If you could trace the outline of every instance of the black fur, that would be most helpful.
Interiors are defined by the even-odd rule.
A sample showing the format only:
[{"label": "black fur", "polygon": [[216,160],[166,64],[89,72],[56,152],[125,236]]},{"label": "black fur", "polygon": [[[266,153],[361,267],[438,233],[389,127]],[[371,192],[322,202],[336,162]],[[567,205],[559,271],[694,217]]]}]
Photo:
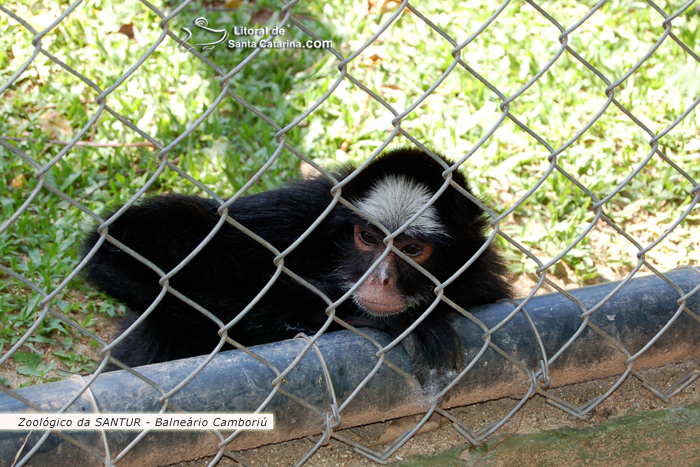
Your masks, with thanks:
[{"label": "black fur", "polygon": [[[201,252],[170,280],[170,286],[218,317],[224,324],[232,320],[262,289],[275,272],[274,254],[226,222]],[[164,195],[146,199],[126,211],[109,228],[109,234],[149,260],[166,273],[178,265],[210,233],[219,220],[217,201],[192,196]],[[130,367],[211,353],[219,341],[218,328],[211,320],[169,292],[148,317],[111,354]],[[228,215],[282,251],[299,238],[330,204],[332,183],[321,177],[296,182],[284,188],[240,198],[229,207]],[[358,265],[352,227],[363,220],[339,203],[322,223],[284,260],[284,265],[335,301],[348,290],[342,278],[356,275],[359,266],[364,272],[369,266]],[[324,301],[283,272],[271,289],[227,334],[245,347],[291,338],[300,332],[315,333],[327,319]],[[450,186],[434,204],[446,234],[427,239],[435,249],[424,267],[443,282],[464,265],[485,242],[485,221],[478,207]],[[85,271],[87,279],[99,289],[127,305],[131,313],[125,320],[124,330],[150,306],[162,290],[157,273],[107,241],[90,260]],[[442,302],[405,342],[422,383],[426,381],[430,372],[462,369],[461,340],[449,324],[454,311]],[[419,150],[400,149],[384,154],[365,168],[342,192],[345,199],[358,201],[384,174],[402,174],[425,185],[434,193],[443,185],[442,167]],[[490,247],[446,290],[445,296],[463,307],[480,305],[510,296],[502,260]],[[410,309],[395,315],[374,317],[348,299],[336,310],[339,317],[354,324],[372,326],[396,336],[407,328],[425,309]],[[411,266],[401,260],[403,270],[412,277],[411,289],[421,290],[427,305],[434,299],[433,285]],[[83,254],[89,253],[101,236],[93,230],[84,241]],[[335,174],[338,179],[345,179],[355,167],[343,167]],[[468,191],[464,175],[455,172],[454,181]]]}]

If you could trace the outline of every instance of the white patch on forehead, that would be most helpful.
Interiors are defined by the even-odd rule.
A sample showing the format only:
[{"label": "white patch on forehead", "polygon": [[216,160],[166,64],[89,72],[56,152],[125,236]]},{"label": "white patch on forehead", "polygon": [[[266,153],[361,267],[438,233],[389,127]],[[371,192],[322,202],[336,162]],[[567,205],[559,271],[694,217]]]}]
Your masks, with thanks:
[{"label": "white patch on forehead", "polygon": [[[433,195],[425,185],[413,181],[404,176],[388,175],[376,183],[369,192],[366,197],[359,201],[354,203],[358,209],[380,222],[392,232],[396,230],[415,215],[418,211],[426,205]],[[445,232],[444,226],[440,222],[436,209],[431,205],[403,231],[407,236],[414,236],[419,234],[430,235],[440,234]]]}]

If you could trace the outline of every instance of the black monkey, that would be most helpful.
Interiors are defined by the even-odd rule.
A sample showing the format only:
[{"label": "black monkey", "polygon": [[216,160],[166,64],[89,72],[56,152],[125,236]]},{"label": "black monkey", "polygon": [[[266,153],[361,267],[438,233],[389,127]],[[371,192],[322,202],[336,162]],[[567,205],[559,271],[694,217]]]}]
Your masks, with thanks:
[{"label": "black monkey", "polygon": [[[275,273],[274,254],[226,221],[201,251],[168,281],[171,287],[228,324],[258,295]],[[317,228],[284,259],[284,266],[316,287],[334,301],[351,289],[385,251],[384,232],[339,202]],[[148,198],[125,211],[108,229],[110,235],[168,273],[192,252],[220,221],[219,202],[198,197],[172,194]],[[342,189],[342,197],[393,233],[418,212],[444,184],[442,166],[420,150],[402,148],[380,155]],[[394,247],[442,282],[448,279],[468,261],[486,241],[484,215],[477,206],[451,186],[392,242]],[[335,313],[350,324],[375,327],[397,337],[436,299],[433,282],[392,250]],[[210,353],[220,340],[214,321],[169,292],[144,320],[111,354],[131,367]],[[282,252],[298,239],[332,202],[332,182],[321,176],[295,182],[283,188],[240,198],[229,207],[228,215]],[[228,336],[246,347],[291,338],[300,332],[315,333],[327,319],[325,301],[283,272],[268,292],[228,332]],[[162,290],[156,272],[106,240],[86,265],[86,277],[97,288],[126,304],[131,313],[125,320],[124,330],[149,308]],[[462,369],[462,341],[450,325],[454,310],[442,301],[403,343],[423,384],[433,375]],[[491,246],[445,289],[445,296],[464,308],[484,304],[510,296],[504,263]],[[88,254],[101,236],[95,230],[84,240],[83,254]],[[339,181],[348,177],[356,167],[346,165],[333,174]],[[465,176],[455,171],[452,180],[464,190],[469,190]]]}]

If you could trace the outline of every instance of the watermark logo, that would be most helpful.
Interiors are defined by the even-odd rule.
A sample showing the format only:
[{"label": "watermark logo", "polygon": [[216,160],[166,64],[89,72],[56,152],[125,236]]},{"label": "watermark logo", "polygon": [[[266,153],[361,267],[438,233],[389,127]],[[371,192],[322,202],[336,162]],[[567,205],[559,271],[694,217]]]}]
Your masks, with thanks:
[{"label": "watermark logo", "polygon": [[[204,17],[198,17],[193,23],[186,25],[194,28],[182,27],[186,34],[182,44],[184,44],[193,37],[193,29],[197,28],[203,31],[209,37],[216,40],[189,45],[187,51],[197,48],[202,51],[211,50],[222,44],[227,48],[234,49],[268,48],[279,49],[308,49],[333,48],[333,41],[317,39],[303,42],[293,39],[286,41],[284,37],[287,33],[286,29],[280,26],[272,28],[264,27],[233,26],[231,35],[226,29],[210,29],[208,20]],[[260,41],[255,38],[271,36]]]},{"label": "watermark logo", "polygon": [[[202,51],[214,49],[218,45],[226,42],[229,36],[227,29],[213,29],[208,27],[208,20],[203,17],[198,17],[193,23],[187,26],[194,26],[207,32],[210,33],[219,35],[219,39],[212,42],[200,43],[191,45],[187,50],[188,51],[196,47],[201,47]],[[183,42],[187,42],[193,35],[192,31],[186,27],[181,27],[187,34],[187,36]]]}]

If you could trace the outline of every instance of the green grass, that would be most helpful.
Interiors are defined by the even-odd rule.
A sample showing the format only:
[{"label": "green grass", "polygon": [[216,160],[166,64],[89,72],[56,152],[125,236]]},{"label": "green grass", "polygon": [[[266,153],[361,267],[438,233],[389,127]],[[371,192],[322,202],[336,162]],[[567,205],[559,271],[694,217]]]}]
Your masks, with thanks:
[{"label": "green grass", "polygon": [[605,422],[600,425],[583,428],[563,428],[531,434],[516,434],[511,437],[504,438],[502,442],[490,442],[477,448],[470,445],[464,445],[436,455],[416,455],[394,465],[404,467],[421,466],[442,467],[455,466],[486,467],[499,465],[544,466],[584,466],[635,465],[666,466],[671,458],[680,465],[696,465],[700,451],[695,440],[695,435],[700,432],[698,420],[700,406],[696,403],[664,410],[648,411]]},{"label": "green grass", "polygon": [[[184,133],[221,93],[217,73],[167,38],[130,78],[106,98],[108,105],[165,146]],[[49,140],[68,141],[98,112],[97,91],[40,54],[0,100],[0,135],[43,165],[65,148]],[[160,37],[159,17],[138,2],[116,3],[97,0],[84,3],[42,40],[42,46],[104,90],[121,77]],[[105,111],[82,141],[118,144],[114,147],[75,146],[47,172],[46,181],[98,214],[125,201],[152,178],[158,166],[157,149],[134,146],[145,139]],[[221,196],[232,196],[247,182],[278,148],[274,128],[228,97],[213,113],[170,152],[169,161]],[[412,104],[450,67],[452,45],[413,14],[405,14],[349,66],[346,71],[400,112]],[[50,293],[72,272],[80,257],[76,247],[94,220],[44,188],[31,205],[0,237],[0,262]],[[283,127],[319,100],[340,76],[334,56],[324,50],[268,49],[229,82],[232,90]],[[529,5],[514,2],[460,54],[463,60],[505,95],[511,95],[529,81],[558,51],[560,31]],[[308,118],[287,134],[286,142],[323,164],[364,159],[389,137],[393,115],[347,80]],[[498,119],[500,98],[460,66],[400,125],[415,138],[457,160],[470,150]],[[571,138],[606,104],[605,83],[566,52],[545,74],[508,107],[511,113],[556,149]],[[662,17],[644,3],[609,2],[569,37],[569,45],[613,83],[631,68],[662,35]],[[501,224],[501,229],[544,261],[557,255],[594,220],[591,198],[556,170],[526,202]],[[505,211],[546,173],[550,151],[508,119],[464,164],[474,189],[498,213]],[[700,65],[669,38],[646,63],[614,92],[617,100],[657,134],[668,126],[700,95]],[[601,199],[611,192],[649,153],[648,135],[612,105],[590,130],[558,157],[558,165]],[[643,246],[653,241],[690,205],[692,184],[656,155],[645,168],[605,206],[604,212]],[[91,343],[59,320],[49,316],[14,358],[24,383],[61,377],[68,371],[89,371],[91,364],[77,347]],[[349,0],[330,3],[313,0],[293,8],[300,21],[347,56],[364,43],[393,12],[380,16]],[[605,276],[624,276],[636,263],[636,248],[615,231],[599,223],[596,235],[588,235],[559,263],[577,286]],[[18,281],[3,275],[0,284],[0,343],[6,352],[35,321],[41,296]],[[199,16],[205,16],[213,28],[279,23],[278,2],[265,0],[224,12],[196,3],[169,23],[175,34]],[[432,0],[418,4],[419,10],[460,44],[496,10],[490,2],[464,1],[445,12],[443,3]],[[100,327],[100,318],[120,313],[119,307],[75,280],[52,301],[52,306],[92,331]],[[0,201],[3,221],[13,215],[36,188],[35,167],[0,148]],[[700,213],[697,208],[646,259],[661,269],[700,262],[697,246]],[[700,177],[700,119],[697,108],[661,140],[661,150],[697,181]],[[32,53],[31,34],[0,11],[0,84],[4,83]],[[4,6],[40,30],[52,22],[69,3],[56,1],[41,8],[28,0],[15,0]],[[268,190],[299,174],[299,160],[286,150],[249,192]],[[673,31],[691,50],[700,51],[700,16],[693,9],[673,20]],[[568,28],[596,2],[543,2],[550,15]],[[202,193],[198,187],[168,168],[152,184],[148,192]],[[218,47],[203,54],[226,73],[251,52]],[[537,264],[500,237],[498,241],[516,274],[534,272]],[[302,31],[290,25],[286,39],[307,40]],[[134,23],[135,39],[118,32],[121,26]],[[392,144],[409,143],[400,136]]]},{"label": "green grass", "polygon": [[[108,100],[109,106],[165,145],[180,136],[221,92],[212,69],[194,61],[169,38]],[[41,56],[32,68],[5,93],[0,121],[3,136],[22,140],[11,142],[42,165],[48,162],[65,147],[48,142],[53,139],[68,140],[97,112],[96,91]],[[105,2],[90,2],[63,21],[55,33],[44,38],[41,45],[105,90],[145,52],[158,35],[157,16],[136,3],[118,6]],[[105,111],[90,134],[90,143],[124,143],[123,147],[75,147],[47,172],[46,182],[98,213],[126,201],[151,178],[159,165],[153,149],[128,145],[144,139]],[[233,195],[272,154],[277,145],[269,126],[230,99],[170,153],[177,166],[223,196]],[[80,237],[94,225],[94,220],[70,204],[44,189],[29,207],[0,238],[0,262],[50,293],[72,272],[78,262]],[[285,97],[295,82],[295,73],[313,66],[322,54],[316,51],[297,53],[292,50],[248,66],[232,86],[235,92],[262,109],[277,122],[290,121],[296,113]],[[74,350],[73,339],[84,340],[59,319],[48,316],[25,345],[27,351],[13,355],[21,375],[46,381],[66,375],[59,370],[72,371],[90,370],[95,366]],[[42,297],[21,283],[4,277],[0,284],[2,325],[0,343],[6,350],[17,342],[34,322]],[[38,185],[33,166],[0,148],[0,199],[3,221],[13,215]],[[116,315],[119,306],[93,292],[78,279],[60,293],[51,305],[93,332],[97,323],[96,314]],[[10,53],[0,57],[0,80],[6,80],[31,49],[29,35],[6,16],[0,14],[0,27],[13,33],[0,39],[0,49]],[[286,153],[249,192],[273,189],[299,172],[295,159]],[[196,193],[200,190],[173,171],[166,171],[151,187],[150,192],[174,191]],[[223,69],[231,69],[245,57],[243,53],[215,49],[208,57]],[[251,24],[251,16],[257,9],[232,13],[206,13],[211,22]],[[135,42],[116,32],[121,24],[133,23],[142,28]],[[40,12],[29,9],[29,2],[16,2],[9,9],[27,20]],[[321,22],[309,26],[325,36],[335,37]],[[63,350],[50,352],[55,358],[45,357],[46,349],[62,346]],[[186,23],[173,21],[173,31]],[[58,9],[47,13],[56,17]],[[289,141],[296,144],[294,134]]]}]

